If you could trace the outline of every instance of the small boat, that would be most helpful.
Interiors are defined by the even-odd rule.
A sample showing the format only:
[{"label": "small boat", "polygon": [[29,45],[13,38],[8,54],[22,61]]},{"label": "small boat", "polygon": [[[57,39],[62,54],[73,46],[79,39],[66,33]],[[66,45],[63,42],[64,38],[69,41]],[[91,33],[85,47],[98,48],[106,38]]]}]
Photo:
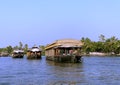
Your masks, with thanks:
[{"label": "small boat", "polygon": [[16,49],[18,50],[14,50],[12,54],[12,57],[15,58],[23,58],[24,56],[24,51],[20,49]]},{"label": "small boat", "polygon": [[7,52],[1,52],[0,56],[4,57],[8,57],[9,55],[9,53]]},{"label": "small boat", "polygon": [[82,55],[81,54],[81,50],[83,43],[81,41],[72,39],[63,39],[61,40],[57,40],[54,42],[50,44],[49,44],[45,47],[45,51],[46,59],[49,60],[57,62],[63,62],[74,63],[81,62]]},{"label": "small boat", "polygon": [[27,59],[41,59],[41,49],[35,46],[32,47],[32,48],[27,51]]}]

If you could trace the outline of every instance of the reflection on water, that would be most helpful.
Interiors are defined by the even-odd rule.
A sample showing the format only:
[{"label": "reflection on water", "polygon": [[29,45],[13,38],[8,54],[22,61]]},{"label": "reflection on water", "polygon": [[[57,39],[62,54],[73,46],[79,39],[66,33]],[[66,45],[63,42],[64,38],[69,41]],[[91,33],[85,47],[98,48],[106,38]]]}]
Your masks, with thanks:
[{"label": "reflection on water", "polygon": [[73,64],[75,63],[57,63],[50,61],[45,62],[50,66],[51,66],[52,69],[51,70],[52,73],[50,74],[53,74],[53,79],[51,83],[51,85],[76,85],[80,83],[85,81],[84,78],[83,68],[81,63]]},{"label": "reflection on water", "polygon": [[40,60],[27,60],[26,57],[23,59],[14,59],[10,57],[0,57],[0,85],[119,85],[120,83],[120,68],[119,70],[120,64],[120,57],[84,57],[84,59],[82,63],[57,63],[50,61],[46,61],[46,57],[42,57],[42,59]]}]

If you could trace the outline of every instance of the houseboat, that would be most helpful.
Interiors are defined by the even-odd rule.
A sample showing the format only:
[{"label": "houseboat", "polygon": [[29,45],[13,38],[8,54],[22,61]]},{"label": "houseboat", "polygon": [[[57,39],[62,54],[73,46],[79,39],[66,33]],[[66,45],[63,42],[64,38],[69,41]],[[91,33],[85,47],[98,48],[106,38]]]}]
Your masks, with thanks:
[{"label": "houseboat", "polygon": [[12,54],[12,57],[15,58],[23,58],[24,56],[24,51],[20,49],[16,49],[18,50],[14,50]]},{"label": "houseboat", "polygon": [[27,59],[41,59],[41,49],[38,47],[34,46],[30,49],[28,49],[27,54]]},{"label": "houseboat", "polygon": [[9,53],[7,52],[2,52],[1,51],[0,56],[4,57],[8,57],[9,55]]},{"label": "houseboat", "polygon": [[82,58],[81,54],[81,50],[83,43],[81,41],[73,39],[61,39],[63,40],[58,40],[50,44],[49,44],[45,47],[45,51],[46,59],[49,60],[55,61],[58,62],[72,62],[70,63],[74,62],[72,63],[81,62],[81,56]]}]

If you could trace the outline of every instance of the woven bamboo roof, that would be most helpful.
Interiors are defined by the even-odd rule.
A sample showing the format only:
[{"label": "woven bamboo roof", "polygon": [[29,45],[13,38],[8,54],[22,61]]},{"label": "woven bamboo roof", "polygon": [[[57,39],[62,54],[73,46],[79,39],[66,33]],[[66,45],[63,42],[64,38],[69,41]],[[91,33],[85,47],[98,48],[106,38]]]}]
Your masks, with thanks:
[{"label": "woven bamboo roof", "polygon": [[56,40],[56,41],[52,43],[47,45],[45,49],[47,50],[48,49],[58,47],[67,47],[65,48],[70,47],[80,47],[84,44],[79,40],[71,39],[63,39],[59,40]]}]

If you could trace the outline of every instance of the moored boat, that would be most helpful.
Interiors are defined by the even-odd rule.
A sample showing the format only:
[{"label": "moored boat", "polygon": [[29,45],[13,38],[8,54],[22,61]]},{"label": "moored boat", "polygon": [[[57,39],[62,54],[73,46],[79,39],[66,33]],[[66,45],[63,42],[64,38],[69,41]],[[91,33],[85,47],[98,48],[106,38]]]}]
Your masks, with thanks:
[{"label": "moored boat", "polygon": [[81,49],[83,44],[81,41],[72,39],[64,39],[62,40],[58,40],[54,42],[53,43],[48,45],[45,47],[45,51],[46,59],[49,60],[55,61],[58,62],[73,62],[71,63],[81,62],[81,57],[82,57],[81,53]]},{"label": "moored boat", "polygon": [[8,57],[9,55],[9,53],[7,52],[2,52],[1,51],[0,56],[4,57]]},{"label": "moored boat", "polygon": [[24,56],[24,51],[20,49],[16,49],[18,50],[14,50],[12,54],[12,57],[15,58],[23,58]]},{"label": "moored boat", "polygon": [[28,49],[27,54],[27,59],[41,59],[41,49],[38,47],[34,46],[30,49]]}]

